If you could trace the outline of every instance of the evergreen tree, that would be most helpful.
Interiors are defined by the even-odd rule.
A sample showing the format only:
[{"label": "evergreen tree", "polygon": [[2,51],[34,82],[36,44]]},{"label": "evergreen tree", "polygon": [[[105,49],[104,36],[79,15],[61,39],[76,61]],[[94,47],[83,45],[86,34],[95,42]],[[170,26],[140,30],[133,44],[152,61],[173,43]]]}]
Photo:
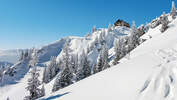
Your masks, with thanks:
[{"label": "evergreen tree", "polygon": [[42,90],[38,88],[41,84],[38,78],[39,76],[39,75],[36,64],[37,64],[38,60],[37,54],[35,49],[33,52],[32,58],[30,62],[31,63],[29,63],[32,68],[31,72],[30,70],[31,76],[32,77],[28,79],[28,86],[26,88],[30,93],[30,95],[25,97],[24,99],[27,100],[34,100],[42,96],[41,91]]},{"label": "evergreen tree", "polygon": [[98,57],[97,63],[94,67],[93,69],[93,73],[96,73],[101,71],[110,67],[109,63],[107,62],[109,62],[108,59],[108,49],[105,43],[104,45],[103,45]]},{"label": "evergreen tree", "polygon": [[98,72],[102,71],[104,63],[103,60],[102,49],[100,53],[97,61],[96,72]]},{"label": "evergreen tree", "polygon": [[66,66],[56,79],[52,90],[53,92],[63,88],[73,83],[72,80],[73,76],[73,72],[72,74],[68,66]]},{"label": "evergreen tree", "polygon": [[57,73],[58,71],[57,67],[59,66],[57,66],[56,57],[51,57],[50,64],[49,65],[51,69],[51,77],[50,75],[51,80]]},{"label": "evergreen tree", "polygon": [[175,3],[176,2],[172,1],[172,6],[170,14],[174,20],[176,17],[176,15],[177,11],[176,13]]},{"label": "evergreen tree", "polygon": [[46,75],[47,68],[46,64],[44,67],[46,67],[44,69],[42,81],[43,83],[47,83],[47,82],[49,78],[47,78],[47,73]]},{"label": "evergreen tree", "polygon": [[30,54],[31,57],[29,58],[31,58],[29,62],[29,66],[36,66],[36,65],[38,61],[38,57],[36,49],[33,49],[32,53],[29,53],[27,50],[28,53],[25,55],[29,55],[26,57],[29,57]]},{"label": "evergreen tree", "polygon": [[79,70],[78,68],[77,76],[77,80],[81,80],[91,75],[91,69],[90,62],[87,57],[87,54],[86,56],[84,49],[83,51],[80,58],[81,58],[80,61]]},{"label": "evergreen tree", "polygon": [[110,67],[108,60],[108,55],[109,57],[108,53],[108,49],[106,45],[105,46],[104,44],[102,53],[103,57],[103,69],[102,70],[106,69]]},{"label": "evergreen tree", "polygon": [[55,77],[59,70],[58,65],[56,61],[56,57],[54,57],[52,56],[50,60],[50,62],[46,67],[44,70],[43,77],[43,82],[46,83],[50,82],[51,81],[53,77]]},{"label": "evergreen tree", "polygon": [[113,62],[113,65],[116,65],[120,59],[121,57],[121,51],[122,43],[120,39],[118,41],[117,39],[114,43],[114,50],[115,54]]},{"label": "evergreen tree", "polygon": [[36,66],[33,66],[31,73],[30,71],[31,75],[31,77],[32,78],[28,79],[28,85],[26,89],[30,92],[30,95],[25,97],[25,100],[32,100],[36,99],[40,97],[40,89],[38,88],[41,84],[38,78],[39,76],[39,72],[38,74]]},{"label": "evergreen tree", "polygon": [[63,69],[59,75],[57,77],[54,84],[52,91],[56,91],[69,85],[73,83],[72,81],[73,77],[73,74],[70,67],[71,66],[70,61],[70,53],[69,55],[70,51],[69,45],[70,44],[66,43],[63,50],[64,55],[63,56]]},{"label": "evergreen tree", "polygon": [[79,64],[78,63],[78,54],[73,55],[75,54],[73,54],[71,57],[71,71],[73,74],[73,80],[72,78],[73,82],[76,82],[77,80],[77,73]]},{"label": "evergreen tree", "polygon": [[131,34],[128,40],[128,45],[129,51],[133,50],[138,44],[139,46],[139,41],[140,43],[138,32],[134,21],[133,21],[131,30]]},{"label": "evergreen tree", "polygon": [[160,18],[160,23],[161,21],[162,26],[160,30],[162,33],[168,28],[169,21],[167,16],[164,11],[163,14]]}]

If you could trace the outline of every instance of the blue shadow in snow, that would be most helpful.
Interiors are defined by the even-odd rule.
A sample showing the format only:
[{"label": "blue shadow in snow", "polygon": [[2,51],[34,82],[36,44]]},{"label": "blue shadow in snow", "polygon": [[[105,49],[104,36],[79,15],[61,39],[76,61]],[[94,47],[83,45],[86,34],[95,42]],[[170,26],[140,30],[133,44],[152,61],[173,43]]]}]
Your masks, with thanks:
[{"label": "blue shadow in snow", "polygon": [[60,94],[53,96],[47,97],[49,98],[40,99],[43,100],[52,100],[60,97],[70,93],[71,92],[65,92],[67,93]]}]

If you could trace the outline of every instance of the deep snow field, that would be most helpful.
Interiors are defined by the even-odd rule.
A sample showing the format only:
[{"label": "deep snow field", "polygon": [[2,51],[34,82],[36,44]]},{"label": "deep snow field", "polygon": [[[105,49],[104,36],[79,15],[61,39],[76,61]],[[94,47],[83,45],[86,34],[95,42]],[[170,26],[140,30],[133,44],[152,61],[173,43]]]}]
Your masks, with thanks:
[{"label": "deep snow field", "polygon": [[[38,100],[118,100],[116,99],[125,100],[177,100],[177,85],[176,87],[177,79],[177,18],[169,24],[169,28],[162,34],[159,29],[160,29],[161,25],[153,29],[151,29],[143,36],[141,38],[147,39],[147,40],[131,52],[129,59],[123,58],[118,65],[113,66],[110,68],[80,81],[69,86],[63,89],[57,91],[53,93],[51,92],[54,82],[55,78],[49,83],[44,85],[45,87],[46,95]],[[29,73],[29,69],[22,69],[28,72],[26,74],[22,74],[16,82],[15,84],[10,84],[0,87],[0,100],[6,100],[8,96],[12,100],[23,100],[24,96],[28,95],[28,91],[24,88],[27,86],[27,80],[30,76]],[[83,45],[90,42],[86,41],[88,40],[83,40],[77,37],[72,37],[72,38],[73,48],[77,49],[74,51],[80,52],[81,48],[76,47],[76,44],[82,41]],[[50,55],[54,55],[58,54],[62,50],[58,50],[58,51],[50,53],[46,53],[45,55],[41,55],[41,58]],[[44,67],[37,66],[40,71],[40,79],[42,78],[42,74],[44,69]],[[112,47],[110,45],[109,54],[110,56],[114,54]],[[49,60],[47,59],[41,59],[41,62]],[[149,39],[149,35],[153,37]],[[43,50],[47,51],[47,47]],[[55,42],[53,47],[56,47]],[[56,48],[53,48],[53,51],[55,51]],[[59,47],[62,45],[56,45]],[[62,55],[58,55],[58,59],[59,57]],[[125,32],[128,34],[128,31]],[[21,70],[18,71],[21,72]]]}]

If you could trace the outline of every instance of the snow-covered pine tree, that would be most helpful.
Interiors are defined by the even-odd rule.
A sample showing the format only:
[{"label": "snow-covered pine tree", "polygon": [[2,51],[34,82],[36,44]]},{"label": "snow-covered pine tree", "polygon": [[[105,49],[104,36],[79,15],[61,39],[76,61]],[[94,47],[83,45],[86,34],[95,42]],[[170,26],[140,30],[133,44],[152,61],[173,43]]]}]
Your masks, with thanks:
[{"label": "snow-covered pine tree", "polygon": [[29,53],[27,50],[28,54],[27,52],[28,56],[27,56],[28,58],[30,54],[31,58],[30,56],[29,66],[36,66],[36,65],[38,61],[38,59],[37,50],[33,48],[32,53]]},{"label": "snow-covered pine tree", "polygon": [[120,59],[121,57],[121,51],[122,43],[120,39],[119,40],[115,40],[114,45],[114,50],[115,54],[113,62],[113,65],[116,65]]},{"label": "snow-covered pine tree", "polygon": [[80,63],[79,68],[77,74],[77,81],[81,80],[91,75],[91,70],[90,61],[88,60],[87,53],[86,55],[84,49],[83,51],[80,58]]},{"label": "snow-covered pine tree", "polygon": [[131,35],[129,37],[128,41],[128,45],[129,51],[134,50],[132,49],[136,48],[137,44],[138,46],[140,41],[137,29],[134,21],[133,20],[131,31]]},{"label": "snow-covered pine tree", "polygon": [[71,73],[69,66],[65,66],[67,67],[63,69],[63,70],[59,75],[59,77],[58,75],[53,86],[52,92],[53,90],[53,92],[63,88],[73,83],[72,81],[73,75],[73,73]]},{"label": "snow-covered pine tree", "polygon": [[51,56],[53,57],[50,58],[50,62],[48,65],[47,64],[43,74],[43,82],[46,83],[50,82],[51,81],[53,77],[55,77],[59,70],[59,69],[58,65],[56,61],[56,57]]},{"label": "snow-covered pine tree", "polygon": [[167,16],[164,11],[161,17],[160,15],[160,21],[162,25],[161,29],[159,30],[163,33],[168,27],[169,21]]},{"label": "snow-covered pine tree", "polygon": [[102,50],[104,51],[102,51],[103,59],[103,69],[102,70],[106,69],[110,67],[108,59],[109,54],[108,56],[108,49],[105,43]]},{"label": "snow-covered pine tree", "polygon": [[47,65],[44,65],[45,68],[44,69],[42,81],[44,83],[48,83],[50,80],[50,76],[49,71],[47,67]]},{"label": "snow-covered pine tree", "polygon": [[34,100],[40,97],[40,89],[38,88],[41,84],[38,78],[39,77],[39,73],[37,72],[37,68],[38,67],[34,66],[33,67],[30,73],[31,73],[31,77],[32,78],[28,79],[28,85],[26,89],[30,92],[30,95],[25,97],[25,100]]},{"label": "snow-covered pine tree", "polygon": [[72,78],[73,82],[76,82],[77,80],[76,76],[77,78],[78,65],[79,67],[78,62],[78,54],[74,54],[72,55],[71,56],[71,71],[73,74],[73,80]]},{"label": "snow-covered pine tree", "polygon": [[53,57],[52,55],[50,62],[49,67],[50,65],[51,71],[51,78],[50,76],[51,79],[57,74],[58,70],[57,66],[58,68],[57,64],[56,59],[56,57]]},{"label": "snow-covered pine tree", "polygon": [[102,46],[104,42],[104,38],[102,34],[102,32],[99,36],[99,42]]},{"label": "snow-covered pine tree", "polygon": [[38,70],[37,69],[37,65],[36,67],[38,60],[37,54],[36,50],[33,50],[32,58],[29,64],[32,68],[30,72],[31,76],[32,77],[28,79],[28,86],[26,88],[30,93],[30,95],[25,97],[24,99],[27,100],[34,100],[44,95],[41,94],[41,89],[37,88],[41,85],[41,83],[38,78],[39,76]]},{"label": "snow-covered pine tree", "polygon": [[170,14],[172,17],[172,19],[175,19],[176,17],[177,11],[176,13],[175,3],[176,2],[172,1],[172,6]]},{"label": "snow-covered pine tree", "polygon": [[46,65],[43,67],[45,67],[43,73],[42,83],[46,83],[47,79],[46,78]]},{"label": "snow-covered pine tree", "polygon": [[96,73],[102,71],[104,63],[103,60],[103,56],[102,49],[99,54],[99,56],[97,62],[97,66],[95,66],[96,68],[95,67],[96,71],[95,70]]},{"label": "snow-covered pine tree", "polygon": [[123,44],[121,46],[121,53],[120,58],[124,57],[125,55],[126,57],[127,52],[128,54],[126,41],[128,41],[127,38],[123,38],[119,40],[122,41],[119,43]]},{"label": "snow-covered pine tree", "polygon": [[93,73],[96,73],[101,71],[110,67],[109,63],[108,62],[108,49],[105,43],[104,45],[103,45],[98,57],[97,64],[95,65],[93,69]]},{"label": "snow-covered pine tree", "polygon": [[96,25],[94,25],[92,29],[92,33],[94,33],[97,29],[96,30]]},{"label": "snow-covered pine tree", "polygon": [[64,54],[63,57],[63,69],[59,75],[58,75],[56,79],[52,90],[53,92],[65,87],[73,83],[72,81],[73,77],[73,74],[70,67],[71,66],[70,61],[70,51],[71,53],[69,46],[69,45],[70,44],[66,43],[63,49]]}]

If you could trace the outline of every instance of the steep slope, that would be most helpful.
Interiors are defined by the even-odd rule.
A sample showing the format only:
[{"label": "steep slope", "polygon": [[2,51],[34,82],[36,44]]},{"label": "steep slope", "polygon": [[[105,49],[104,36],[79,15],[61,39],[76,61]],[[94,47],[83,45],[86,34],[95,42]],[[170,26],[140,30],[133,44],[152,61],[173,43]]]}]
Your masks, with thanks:
[{"label": "steep slope", "polygon": [[[89,52],[88,56],[90,61],[91,61],[92,64],[97,63],[95,62],[96,60],[94,59],[97,59],[99,52],[100,47],[101,49],[100,41],[102,41],[101,37],[102,38],[104,38],[104,42],[107,44],[108,48],[109,49],[113,48],[114,40],[115,40],[121,37],[126,36],[130,34],[131,29],[126,27],[115,27],[114,29],[113,27],[111,31],[110,31],[107,29],[101,28],[96,31],[91,34],[87,35],[89,36],[81,37],[69,37],[70,39],[69,41],[70,47],[72,50],[71,54],[76,54],[80,55],[84,49],[87,53],[88,48],[89,48]],[[58,62],[62,57],[63,53],[63,52],[62,50],[61,52],[57,57]],[[97,41],[98,43],[98,45],[94,45],[96,44]]]},{"label": "steep slope", "polygon": [[[177,99],[177,95],[176,94],[177,88],[175,85],[177,79],[176,68],[176,63],[177,39],[176,35],[177,27],[177,20],[173,20],[169,25],[169,29],[162,34],[159,30],[161,25],[153,29],[150,29],[147,34],[144,35],[143,38],[149,39],[130,53],[130,60],[122,59],[120,64],[116,65],[109,69],[89,77],[76,83],[69,86],[54,93],[48,94],[40,100],[55,100],[53,99],[60,100],[113,100],[117,99],[126,100],[173,100]],[[148,38],[150,34],[153,38]],[[46,87],[49,88],[51,87]]]},{"label": "steep slope", "polygon": [[[3,86],[4,87],[0,87],[0,100],[6,100],[7,98],[8,97],[13,100],[23,100],[25,96],[29,95],[29,93],[26,89],[28,81],[28,80],[31,76],[29,72],[31,71],[29,70],[24,70],[24,68],[22,68],[20,69],[25,72],[20,72],[25,74],[18,74],[22,76],[17,76],[19,77],[14,79],[16,79],[15,81],[16,83]],[[39,79],[42,80],[42,77],[43,67],[38,66],[38,68],[40,75]],[[14,77],[10,78],[13,79],[13,78]],[[10,82],[12,82],[11,80]]]},{"label": "steep slope", "polygon": [[[91,60],[92,64],[96,63],[96,60],[98,56],[99,50],[101,46],[99,43],[96,44],[98,45],[95,45],[96,43],[101,41],[100,37],[104,32],[104,39],[108,46],[111,51],[113,47],[114,40],[119,38],[120,37],[126,36],[130,34],[131,29],[126,27],[115,27],[115,28],[108,31],[108,29],[98,29],[93,33],[87,36],[83,37],[76,37],[72,36],[60,39],[60,40],[42,47],[39,49],[37,51],[39,58],[39,64],[37,64],[41,66],[45,63],[49,62],[51,56],[57,56],[57,59],[58,61],[63,58],[62,57],[63,51],[62,52],[63,45],[67,42],[69,42],[73,54],[81,54],[84,49],[86,52],[89,46],[89,59]],[[0,93],[1,99],[5,100],[9,95],[10,99],[16,100],[20,100],[25,97],[28,93],[25,88],[27,85],[27,81],[30,76],[29,75],[29,69],[28,65],[29,61],[20,61],[11,67],[13,74],[12,76],[8,76],[10,75],[8,74],[3,77],[3,81],[1,84],[0,90],[1,94]],[[45,85],[45,86],[50,88],[46,88],[46,93],[49,94],[53,85],[54,80],[55,78],[54,78],[50,83]],[[39,67],[40,71],[40,75],[42,78],[44,67]],[[24,95],[18,93],[20,92],[26,94]],[[4,93],[5,90],[9,90],[5,92]],[[17,89],[19,92],[16,92]]]},{"label": "steep slope", "polygon": [[29,66],[28,65],[29,61],[27,60],[23,61],[20,61],[12,66],[8,68],[4,71],[3,79],[4,80],[0,81],[0,87],[4,87],[2,86],[6,85],[19,83],[17,82],[22,79],[29,70]]}]

